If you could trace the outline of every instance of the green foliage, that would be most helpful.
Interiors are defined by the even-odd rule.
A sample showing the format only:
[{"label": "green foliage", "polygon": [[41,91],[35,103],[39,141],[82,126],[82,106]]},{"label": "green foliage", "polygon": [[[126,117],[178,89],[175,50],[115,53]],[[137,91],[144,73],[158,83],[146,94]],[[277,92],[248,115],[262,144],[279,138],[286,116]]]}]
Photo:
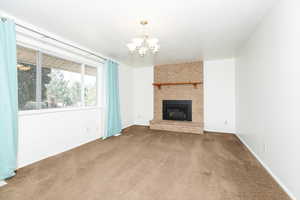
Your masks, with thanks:
[{"label": "green foliage", "polygon": [[[66,107],[80,104],[81,100],[81,82],[75,81],[66,80],[63,71],[49,68],[42,68],[42,83],[41,87],[42,91],[41,96],[42,98],[41,107],[45,108]],[[30,66],[30,69],[25,71],[18,70],[18,74],[19,108],[21,110],[33,109],[37,109],[38,104],[36,98],[36,65],[21,64],[25,66]],[[85,105],[92,106],[96,105],[96,97],[97,93],[95,85],[91,84],[86,86],[84,90],[85,101]]]},{"label": "green foliage", "polygon": [[93,85],[92,85],[85,87],[85,91],[84,89],[85,95],[85,105],[90,106],[95,106],[96,104],[97,94],[96,87]]},{"label": "green foliage", "polygon": [[50,107],[64,107],[73,105],[79,102],[80,102],[81,95],[81,83],[79,82],[70,82],[69,80],[65,80],[64,75],[60,70],[58,70],[52,69],[50,76],[51,81],[46,85],[48,101]]},{"label": "green foliage", "polygon": [[36,85],[36,66],[34,65],[29,65],[21,63],[19,63],[27,67],[31,67],[29,68],[31,69],[26,71],[18,70],[18,100],[19,108],[20,110],[24,110],[26,109],[25,106],[27,102],[34,101],[36,100],[36,95],[35,91]]},{"label": "green foliage", "polygon": [[[19,110],[37,109],[36,98],[36,66],[34,65],[22,63],[17,63],[19,64],[26,67],[30,67],[29,70],[22,70],[18,69],[18,102]],[[51,73],[51,69],[44,69],[43,67],[42,74],[42,99],[45,99],[47,94],[46,93],[46,89],[45,85],[49,83],[51,79],[47,76]]]}]

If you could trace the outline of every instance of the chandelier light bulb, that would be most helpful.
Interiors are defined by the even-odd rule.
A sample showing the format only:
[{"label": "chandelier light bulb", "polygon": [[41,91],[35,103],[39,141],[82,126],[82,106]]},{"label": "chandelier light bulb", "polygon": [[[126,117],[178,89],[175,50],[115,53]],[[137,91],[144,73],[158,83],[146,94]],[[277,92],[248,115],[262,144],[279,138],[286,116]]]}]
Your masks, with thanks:
[{"label": "chandelier light bulb", "polygon": [[132,38],[132,42],[137,46],[135,47],[139,47],[142,46],[144,39],[142,38],[135,38],[133,40]]},{"label": "chandelier light bulb", "polygon": [[149,38],[151,39],[147,39],[147,42],[150,48],[153,49],[154,49],[158,42],[158,39],[156,38]]},{"label": "chandelier light bulb", "polygon": [[155,45],[153,49],[152,50],[153,55],[154,54],[158,52],[160,48],[160,45]]},{"label": "chandelier light bulb", "polygon": [[140,55],[141,57],[142,55],[142,57],[146,55],[148,49],[145,47],[141,47],[138,52]]},{"label": "chandelier light bulb", "polygon": [[136,45],[134,43],[131,43],[127,44],[127,46],[130,52],[134,52],[136,49]]}]

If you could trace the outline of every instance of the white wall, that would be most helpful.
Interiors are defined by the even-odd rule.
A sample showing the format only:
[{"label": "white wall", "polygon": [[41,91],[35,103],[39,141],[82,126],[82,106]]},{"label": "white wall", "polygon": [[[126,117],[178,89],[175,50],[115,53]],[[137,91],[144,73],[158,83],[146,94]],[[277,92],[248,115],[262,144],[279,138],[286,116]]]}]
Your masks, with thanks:
[{"label": "white wall", "polygon": [[134,92],[134,114],[135,124],[142,125],[149,125],[149,121],[153,119],[153,87],[152,85],[154,76],[153,67],[154,66],[150,66],[148,67],[138,67],[133,69],[134,79],[133,79],[134,84],[133,88]]},{"label": "white wall", "polygon": [[70,109],[71,110],[65,109],[63,111],[56,109],[55,112],[28,114],[19,116],[19,132],[18,167],[21,167],[62,152],[78,146],[85,143],[92,141],[101,137],[101,108],[94,108],[92,109],[80,109],[76,110]]},{"label": "white wall", "polygon": [[124,128],[134,124],[135,119],[134,118],[134,87],[133,72],[133,68],[129,66],[122,64],[120,64],[119,69],[119,77],[120,103],[121,111],[122,127]]},{"label": "white wall", "polygon": [[269,14],[258,27],[256,31],[240,50],[237,59],[236,75],[237,89],[237,132],[243,140],[252,150],[289,193],[294,195],[294,199],[300,199],[300,133],[299,119],[300,107],[300,94],[299,90],[300,84],[300,61],[299,57],[300,47],[300,11],[299,13],[300,3],[298,0],[292,0],[288,1],[282,0],[275,6]]},{"label": "white wall", "polygon": [[205,61],[204,64],[204,130],[208,131],[212,131],[230,133],[235,133],[235,59],[225,59],[227,60]]}]

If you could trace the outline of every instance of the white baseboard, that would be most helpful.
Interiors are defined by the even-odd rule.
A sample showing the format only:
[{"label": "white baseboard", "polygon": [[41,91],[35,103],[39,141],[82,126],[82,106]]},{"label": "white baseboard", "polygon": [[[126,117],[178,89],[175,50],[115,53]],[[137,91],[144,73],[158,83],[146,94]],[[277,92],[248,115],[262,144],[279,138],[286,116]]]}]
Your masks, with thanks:
[{"label": "white baseboard", "polygon": [[135,125],[135,123],[133,122],[129,123],[126,123],[122,125],[122,129],[124,129],[133,125]]},{"label": "white baseboard", "polygon": [[223,127],[225,128],[219,128],[221,127],[217,128],[216,128],[205,126],[204,125],[204,130],[209,132],[213,132],[224,133],[236,134],[236,130],[235,129],[227,128]]},{"label": "white baseboard", "polygon": [[1,187],[7,184],[5,181],[0,181],[0,187]]},{"label": "white baseboard", "polygon": [[151,120],[145,120],[147,121],[143,120],[137,120],[137,122],[136,120],[134,124],[137,125],[145,126],[149,126],[149,121]]},{"label": "white baseboard", "polygon": [[236,134],[236,132],[231,130],[224,130],[210,129],[204,128],[204,133],[205,131],[210,132],[220,133],[229,134]]},{"label": "white baseboard", "polygon": [[259,157],[242,138],[240,135],[236,134],[236,135],[240,140],[247,148],[252,154],[260,163],[274,179],[280,186],[288,195],[292,200],[297,200],[296,198],[289,190],[280,180],[271,170]]}]

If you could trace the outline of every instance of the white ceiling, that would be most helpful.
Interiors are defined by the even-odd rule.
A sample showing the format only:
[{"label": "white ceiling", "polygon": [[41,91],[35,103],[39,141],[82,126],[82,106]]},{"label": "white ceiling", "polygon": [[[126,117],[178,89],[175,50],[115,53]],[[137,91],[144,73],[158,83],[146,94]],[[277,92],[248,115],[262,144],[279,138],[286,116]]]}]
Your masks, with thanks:
[{"label": "white ceiling", "polygon": [[[156,0],[108,0],[106,1],[94,0],[0,0],[0,9],[22,20],[63,37],[102,54],[131,65],[136,65],[163,64],[204,59],[208,60],[213,59],[219,59],[233,57],[237,48],[245,41],[254,30],[256,26],[269,9],[277,0]],[[143,19],[149,20],[149,32],[151,36],[157,37],[160,41],[161,49],[157,55],[153,57],[140,58],[129,54],[126,45],[137,33],[140,27],[138,22]]]}]

